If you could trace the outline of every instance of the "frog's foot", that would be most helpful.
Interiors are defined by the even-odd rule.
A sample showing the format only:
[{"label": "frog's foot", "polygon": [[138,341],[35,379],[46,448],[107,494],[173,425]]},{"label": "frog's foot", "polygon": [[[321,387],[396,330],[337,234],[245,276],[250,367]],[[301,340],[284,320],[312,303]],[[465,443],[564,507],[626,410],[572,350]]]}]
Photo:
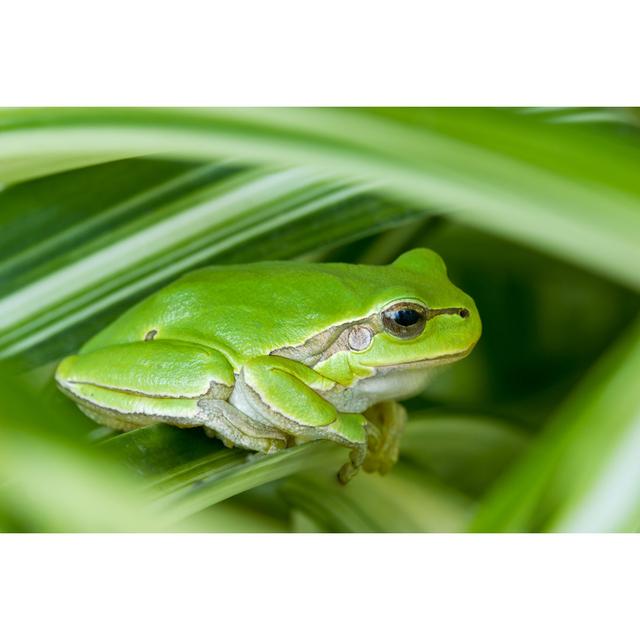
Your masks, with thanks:
[{"label": "frog's foot", "polygon": [[398,402],[383,402],[370,407],[364,414],[369,421],[369,426],[367,430],[368,440],[368,450],[362,466],[365,471],[385,474],[390,471],[398,459],[400,439],[406,422],[406,410]]},{"label": "frog's foot", "polygon": [[361,466],[362,467],[367,455],[367,446],[365,444],[352,448],[349,457],[349,461],[342,466],[337,474],[338,480],[341,484],[346,485],[357,473]]},{"label": "frog's foot", "polygon": [[349,461],[342,466],[338,472],[337,476],[340,483],[345,484],[354,477],[362,466],[367,454],[366,419],[360,414],[339,413],[336,420],[328,426],[319,428],[318,431],[323,431],[325,438],[339,443],[350,448]]},{"label": "frog's foot", "polygon": [[208,435],[219,438],[228,447],[236,446],[266,454],[274,453],[288,446],[289,440],[285,434],[274,428],[262,424],[252,419],[224,400],[206,398],[199,401],[199,407],[203,413],[203,424]]}]

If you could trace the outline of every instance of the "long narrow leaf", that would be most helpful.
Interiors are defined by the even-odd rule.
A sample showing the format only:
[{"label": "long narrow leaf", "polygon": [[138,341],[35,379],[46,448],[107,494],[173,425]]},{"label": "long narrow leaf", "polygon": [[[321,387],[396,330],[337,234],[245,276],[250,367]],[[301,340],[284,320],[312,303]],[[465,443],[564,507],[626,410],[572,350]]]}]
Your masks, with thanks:
[{"label": "long narrow leaf", "polygon": [[[29,350],[32,363],[58,357],[70,348],[65,333],[73,327],[76,347],[88,336],[99,314],[105,323],[119,309],[186,271],[208,263],[291,257],[323,240],[326,245],[372,233],[426,214],[362,192],[364,188],[342,183],[329,183],[304,171],[249,171],[223,174],[210,184],[201,180],[218,169],[197,168],[178,179],[176,187],[160,186],[160,193],[165,195],[162,207],[157,208],[158,189],[104,212],[67,230],[51,243],[67,242],[69,236],[86,238],[82,244],[60,257],[46,258],[50,250],[49,242],[19,255],[0,262],[0,271],[15,269],[17,260],[38,259],[35,269],[5,282],[5,287],[14,289],[0,300],[0,353],[6,357]],[[93,229],[117,216],[132,215],[140,210],[143,214],[93,237]]]},{"label": "long narrow leaf", "polygon": [[497,115],[496,110],[277,110],[165,110],[87,109],[37,110],[0,111],[0,167],[15,158],[78,154],[89,152],[124,154],[158,153],[174,157],[213,159],[224,157],[283,165],[300,164],[375,183],[420,205],[441,209],[470,224],[501,234],[572,260],[638,288],[637,247],[640,240],[640,191],[637,178],[640,173],[640,148],[630,140],[603,135],[596,126],[549,123],[513,111]]},{"label": "long narrow leaf", "polygon": [[637,390],[640,373],[640,322],[636,324],[588,376],[547,427],[545,434],[521,463],[499,484],[481,507],[473,524],[473,530],[491,531],[536,530],[583,531],[636,531],[640,525],[640,399]]}]

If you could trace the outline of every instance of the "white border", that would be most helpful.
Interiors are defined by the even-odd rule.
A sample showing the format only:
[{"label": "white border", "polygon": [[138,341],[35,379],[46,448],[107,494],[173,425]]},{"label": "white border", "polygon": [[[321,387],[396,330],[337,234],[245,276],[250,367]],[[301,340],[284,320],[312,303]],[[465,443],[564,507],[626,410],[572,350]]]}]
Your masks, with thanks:
[{"label": "white border", "polygon": [[0,536],[1,637],[14,639],[43,637],[80,638],[280,638],[482,638],[518,640],[556,638],[637,638],[637,576],[640,570],[639,537],[631,535],[236,535],[180,535]]},{"label": "white border", "polygon": [[31,105],[409,105],[631,105],[640,103],[637,62],[640,7],[635,1],[543,0],[516,2],[504,0],[393,0],[325,0],[321,2],[238,0],[227,2],[184,0],[178,3],[144,0],[115,0],[100,2],[22,0],[4,4],[0,16],[0,105]]}]

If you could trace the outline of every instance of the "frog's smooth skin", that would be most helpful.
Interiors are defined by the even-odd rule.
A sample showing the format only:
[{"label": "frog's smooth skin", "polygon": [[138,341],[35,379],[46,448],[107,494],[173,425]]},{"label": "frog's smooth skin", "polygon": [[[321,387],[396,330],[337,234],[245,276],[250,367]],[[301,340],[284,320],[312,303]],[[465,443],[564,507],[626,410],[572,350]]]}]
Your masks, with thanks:
[{"label": "frog's smooth skin", "polygon": [[326,438],[351,448],[350,461],[341,468],[339,478],[345,483],[361,465],[368,471],[387,472],[396,461],[405,412],[396,401],[416,394],[426,385],[432,368],[465,357],[481,336],[481,322],[473,300],[449,282],[443,260],[431,250],[412,249],[387,266],[275,262],[205,268],[186,275],[133,307],[92,339],[75,355],[62,360],[55,375],[58,385],[95,422],[125,431],[161,421],[180,427],[201,426],[228,445],[268,453],[303,442]]}]

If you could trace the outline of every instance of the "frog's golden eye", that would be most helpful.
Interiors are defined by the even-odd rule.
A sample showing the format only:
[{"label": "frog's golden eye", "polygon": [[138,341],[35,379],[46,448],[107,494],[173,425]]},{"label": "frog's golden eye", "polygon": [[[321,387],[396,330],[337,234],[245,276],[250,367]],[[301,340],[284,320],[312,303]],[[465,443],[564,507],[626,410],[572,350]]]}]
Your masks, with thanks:
[{"label": "frog's golden eye", "polygon": [[426,308],[422,305],[412,302],[397,302],[383,310],[381,315],[384,329],[389,334],[399,338],[408,339],[416,337],[421,334],[424,329],[426,322],[428,313]]}]

